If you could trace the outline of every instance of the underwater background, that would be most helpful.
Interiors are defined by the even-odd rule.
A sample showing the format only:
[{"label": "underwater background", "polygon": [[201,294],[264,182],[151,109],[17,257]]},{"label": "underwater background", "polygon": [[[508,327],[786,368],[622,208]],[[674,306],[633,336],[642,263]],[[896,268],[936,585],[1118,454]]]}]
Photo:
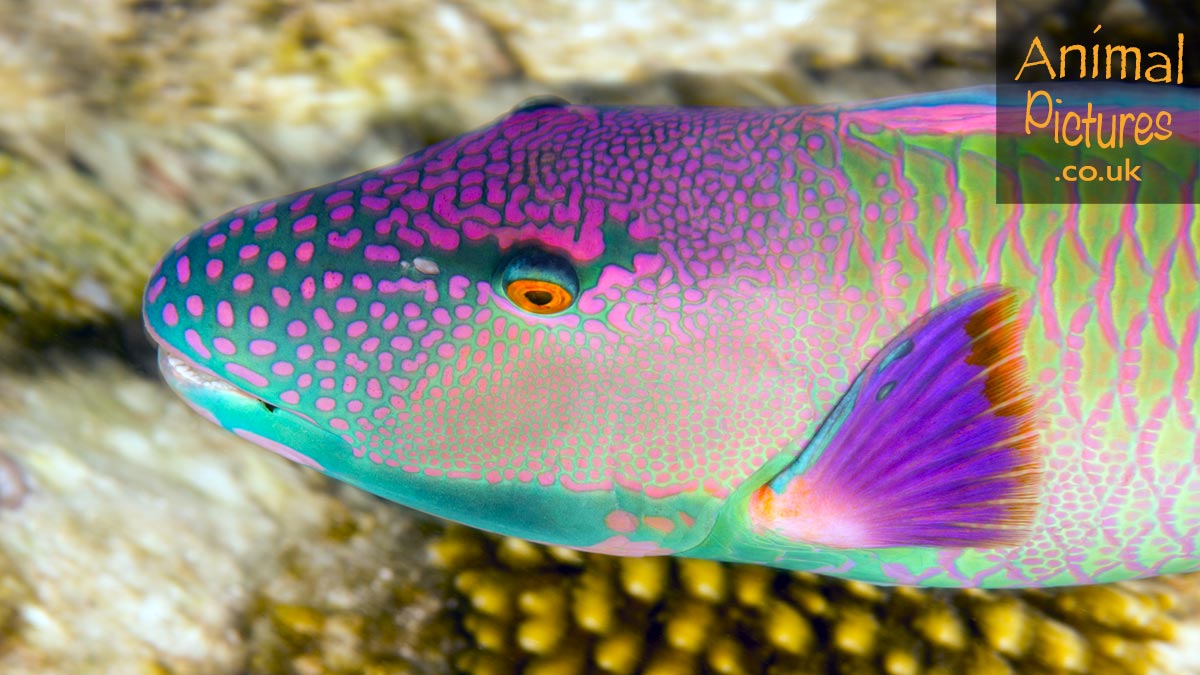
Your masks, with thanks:
[{"label": "underwater background", "polygon": [[573,673],[888,673],[1200,673],[1200,577],[1192,575],[1077,589],[1012,592],[891,589],[757,567],[660,558],[618,559],[538,546],[452,526],[332,482],[222,431],[188,410],[160,381],[140,320],[141,288],[160,253],[204,220],[239,205],[366,170],[487,122],[532,95],[555,94],[582,103],[776,105],[851,101],[994,82],[997,18],[1059,38],[1103,23],[1107,35],[1150,43],[1197,27],[1193,3],[1144,0],[1022,0],[997,4],[970,0],[639,1],[431,0],[0,0],[0,673],[238,674]]}]

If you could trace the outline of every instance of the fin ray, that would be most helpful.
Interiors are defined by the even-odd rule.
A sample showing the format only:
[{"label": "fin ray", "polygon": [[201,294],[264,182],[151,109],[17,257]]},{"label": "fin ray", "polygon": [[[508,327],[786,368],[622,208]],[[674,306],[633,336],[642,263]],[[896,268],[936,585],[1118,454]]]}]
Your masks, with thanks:
[{"label": "fin ray", "polygon": [[985,287],[964,293],[931,310],[895,337],[870,360],[794,462],[751,495],[751,516],[755,526],[792,539],[833,547],[946,546],[992,547],[1018,544],[1027,537],[1039,505],[1043,470],[1033,400],[1020,350],[1023,338],[1015,293],[1003,287]]}]

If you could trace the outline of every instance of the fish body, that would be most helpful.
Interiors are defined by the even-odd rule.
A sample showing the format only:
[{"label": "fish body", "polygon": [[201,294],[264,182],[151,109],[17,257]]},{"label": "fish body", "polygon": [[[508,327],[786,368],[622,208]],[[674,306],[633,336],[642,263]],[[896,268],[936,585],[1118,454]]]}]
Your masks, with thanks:
[{"label": "fish body", "polygon": [[[202,226],[167,253],[146,286],[145,320],[169,383],[200,413],[245,439],[396,502],[477,527],[543,542],[620,555],[673,554],[766,564],[889,584],[998,587],[1084,584],[1200,569],[1200,368],[1200,224],[1194,204],[997,204],[994,98],[986,89],[848,106],[780,109],[608,108],[542,103],[518,108],[493,124],[352,178],[235,210]],[[1184,167],[1148,171],[1195,194],[1197,173]],[[1174,141],[1194,153],[1200,137],[1181,125]],[[1185,94],[1174,104],[1195,112],[1196,95]]]}]

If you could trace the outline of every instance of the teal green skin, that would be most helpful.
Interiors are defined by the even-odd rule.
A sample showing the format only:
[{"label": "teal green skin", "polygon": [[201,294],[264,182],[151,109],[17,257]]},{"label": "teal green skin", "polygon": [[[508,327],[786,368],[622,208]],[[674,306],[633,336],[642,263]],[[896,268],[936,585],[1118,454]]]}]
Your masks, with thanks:
[{"label": "teal green skin", "polygon": [[[168,382],[196,411],[243,438],[393,501],[475,527],[543,542],[620,555],[680,554],[809,570],[880,583],[938,586],[1042,586],[1100,582],[1198,569],[1200,521],[1197,415],[1200,227],[1193,205],[1004,206],[995,204],[993,119],[988,92],[964,91],[839,108],[751,110],[525,107],[490,125],[375,171],[235,211],[205,225],[165,255],[146,288],[145,317]],[[1021,542],[947,545],[914,533],[909,546],[798,537],[753,510],[752,501],[782,471],[805,477],[809,440],[874,354],[914,322],[963,293],[992,284],[1013,289],[1021,301],[1023,380],[1038,408],[1042,474]],[[1180,126],[1175,142],[1145,149],[1143,181],[1196,191],[1195,134]],[[512,281],[548,283],[571,292],[567,307],[542,315],[509,296]],[[838,423],[824,452],[841,452]],[[1195,111],[1194,96],[1170,104]]]}]

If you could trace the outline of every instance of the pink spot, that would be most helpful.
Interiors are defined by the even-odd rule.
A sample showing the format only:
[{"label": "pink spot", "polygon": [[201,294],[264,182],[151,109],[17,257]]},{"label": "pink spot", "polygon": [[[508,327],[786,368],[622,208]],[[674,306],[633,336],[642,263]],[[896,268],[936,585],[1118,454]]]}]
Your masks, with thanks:
[{"label": "pink spot", "polygon": [[294,367],[290,362],[284,361],[275,361],[271,367],[271,371],[275,374],[281,376],[288,376],[294,373]]},{"label": "pink spot", "polygon": [[315,403],[316,408],[324,412],[329,412],[335,409],[336,403],[334,399],[322,396],[317,399]]},{"label": "pink spot", "polygon": [[364,252],[364,256],[368,261],[379,262],[394,263],[399,261],[401,257],[399,249],[394,246],[388,245],[366,245]]},{"label": "pink spot", "polygon": [[357,379],[353,376],[347,376],[343,381],[343,388],[342,386],[343,393],[350,394],[356,390],[357,386]]},{"label": "pink spot", "polygon": [[295,405],[299,403],[299,393],[293,390],[286,390],[280,394],[280,400],[291,405]]},{"label": "pink spot", "polygon": [[333,270],[329,270],[324,273],[323,280],[324,287],[328,290],[333,290],[339,288],[343,282],[345,276],[341,273]]},{"label": "pink spot", "polygon": [[[244,220],[241,218],[236,218],[229,222],[228,226],[227,226],[230,232],[237,233],[241,231],[244,226]],[[239,212],[245,212],[245,209],[238,209]]]},{"label": "pink spot", "polygon": [[223,355],[232,355],[236,353],[236,347],[229,339],[222,337],[218,337],[213,340],[214,348]]},{"label": "pink spot", "polygon": [[301,283],[301,295],[306,300],[311,299],[315,296],[316,284],[313,277],[309,276],[304,279]]},{"label": "pink spot", "polygon": [[331,210],[330,215],[331,219],[335,221],[342,221],[350,219],[354,214],[354,208],[350,205],[340,205]]},{"label": "pink spot", "polygon": [[618,510],[614,510],[606,515],[605,520],[606,525],[613,531],[625,533],[631,533],[637,529],[638,523],[636,516],[628,511]]},{"label": "pink spot", "polygon": [[247,430],[236,428],[231,430],[239,436],[283,457],[297,463],[319,470],[324,471],[323,467],[313,459],[290,447]]},{"label": "pink spot", "polygon": [[302,195],[292,202],[289,208],[293,212],[302,210],[307,207],[313,195],[311,192],[306,194]]},{"label": "pink spot", "polygon": [[277,223],[277,218],[271,217],[257,223],[254,227],[255,234],[264,234],[272,232],[275,230]]},{"label": "pink spot", "polygon": [[272,290],[272,298],[276,305],[281,308],[285,308],[289,306],[291,297],[288,291],[281,287],[274,287]]},{"label": "pink spot", "polygon": [[274,251],[269,255],[267,260],[269,269],[276,272],[282,271],[286,266],[286,257],[281,251]]},{"label": "pink spot", "polygon": [[205,359],[211,358],[211,353],[204,345],[197,331],[189,328],[185,332],[184,336],[187,343],[193,350],[198,355]]},{"label": "pink spot", "polygon": [[322,341],[322,345],[324,350],[329,353],[335,353],[339,351],[341,346],[340,341],[330,336],[325,336]]},{"label": "pink spot", "polygon": [[181,256],[177,262],[176,269],[178,281],[182,284],[186,284],[190,279],[190,259],[186,256]]},{"label": "pink spot", "polygon": [[306,343],[298,346],[296,350],[297,358],[301,360],[306,360],[312,357],[315,350],[311,344]]},{"label": "pink spot", "polygon": [[260,249],[258,245],[254,244],[246,244],[239,251],[239,258],[243,261],[247,261],[252,260],[259,255]]},{"label": "pink spot", "polygon": [[366,331],[368,327],[365,321],[355,321],[347,326],[347,335],[352,338],[355,338],[360,336]]},{"label": "pink spot", "polygon": [[253,276],[248,273],[240,273],[234,277],[232,285],[235,291],[244,292],[248,292],[253,288],[254,280]]},{"label": "pink spot", "polygon": [[[334,418],[329,421],[330,427],[340,430],[349,430],[349,423],[340,418]],[[372,453],[372,460],[376,463],[380,463],[380,456],[376,453]]]},{"label": "pink spot", "polygon": [[342,190],[333,193],[326,197],[325,202],[326,205],[330,205],[339,204],[353,198],[353,192],[346,190]]},{"label": "pink spot", "polygon": [[358,242],[361,237],[361,230],[355,228],[342,233],[334,231],[329,233],[327,239],[329,245],[335,248],[346,250],[354,247]]},{"label": "pink spot", "polygon": [[226,240],[226,235],[223,233],[218,233],[209,238],[208,245],[210,251],[218,249],[222,247]]},{"label": "pink spot", "polygon": [[219,325],[228,328],[234,326],[234,317],[231,304],[227,301],[222,300],[217,303],[217,320]]},{"label": "pink spot", "polygon": [[232,374],[240,377],[257,387],[264,387],[268,384],[268,380],[263,376],[237,363],[227,363],[224,368]]},{"label": "pink spot", "polygon": [[276,351],[277,347],[274,341],[265,339],[253,339],[249,344],[249,351],[256,356],[266,356],[272,354]]},{"label": "pink spot", "polygon": [[365,274],[355,274],[352,281],[354,289],[365,292],[371,290],[373,285],[370,276]]},{"label": "pink spot", "polygon": [[372,337],[363,341],[360,348],[365,352],[373,352],[377,350],[380,343],[379,337]]},{"label": "pink spot", "polygon": [[187,310],[192,316],[197,317],[201,316],[203,312],[203,299],[198,295],[191,295],[186,299],[185,303]]},{"label": "pink spot", "polygon": [[375,196],[365,196],[360,199],[360,203],[366,208],[377,211],[386,211],[390,205],[390,201],[386,198]]},{"label": "pink spot", "polygon": [[333,327],[333,322],[324,308],[319,307],[314,310],[313,315],[315,321],[320,328],[325,331],[330,331]]},{"label": "pink spot", "polygon": [[303,337],[307,332],[307,326],[302,320],[293,320],[287,324],[286,330],[289,337],[296,338]]},{"label": "pink spot", "polygon": [[391,347],[397,350],[397,351],[406,352],[412,349],[413,343],[409,337],[405,336],[394,336],[390,342]]},{"label": "pink spot", "polygon": [[220,277],[223,271],[223,261],[219,259],[211,259],[206,264],[206,276],[211,279],[216,279]]},{"label": "pink spot", "polygon": [[293,233],[302,233],[314,229],[317,223],[316,215],[308,214],[297,219],[292,225]]},{"label": "pink spot", "polygon": [[162,291],[164,290],[166,283],[165,277],[159,276],[152,285],[148,293],[148,299],[151,303],[156,302]]},{"label": "pink spot", "polygon": [[177,310],[173,303],[168,303],[163,307],[162,314],[163,321],[169,326],[176,326],[179,318]]},{"label": "pink spot", "polygon": [[382,389],[379,380],[375,378],[370,378],[367,383],[366,387],[366,391],[369,397],[376,399],[382,398]]},{"label": "pink spot", "polygon": [[249,319],[252,326],[259,328],[266,328],[269,324],[269,317],[267,311],[261,305],[253,305],[249,312]]},{"label": "pink spot", "polygon": [[312,259],[314,251],[314,244],[310,241],[300,243],[295,250],[295,256],[297,260],[303,263],[307,263]]},{"label": "pink spot", "polygon": [[357,307],[357,302],[354,298],[348,297],[340,297],[335,302],[335,310],[342,313],[353,313]]}]

